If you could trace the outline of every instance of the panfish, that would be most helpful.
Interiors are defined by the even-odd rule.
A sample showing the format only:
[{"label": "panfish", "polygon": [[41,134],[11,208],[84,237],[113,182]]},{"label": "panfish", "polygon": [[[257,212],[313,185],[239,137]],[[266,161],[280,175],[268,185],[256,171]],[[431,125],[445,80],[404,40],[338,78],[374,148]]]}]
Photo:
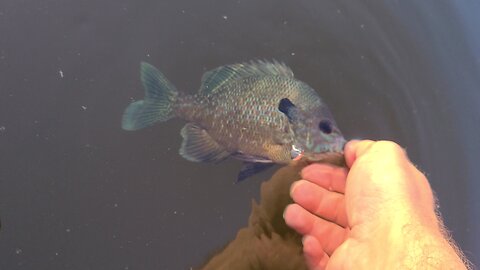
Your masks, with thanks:
[{"label": "panfish", "polygon": [[141,79],[145,92],[145,98],[129,104],[123,115],[122,128],[126,130],[136,130],[177,117],[187,122],[180,132],[183,139],[179,152],[185,159],[197,162],[211,162],[216,163],[230,157],[242,160],[244,164],[238,176],[238,182],[276,163],[284,164],[301,154],[311,160],[319,160],[325,152],[342,152],[345,140],[326,105],[321,99],[315,90],[305,83],[294,78],[293,71],[281,62],[253,61],[247,63],[242,63],[222,66],[207,72],[203,75],[199,92],[191,95],[178,91],[172,83],[155,67],[145,62],[141,62]]}]

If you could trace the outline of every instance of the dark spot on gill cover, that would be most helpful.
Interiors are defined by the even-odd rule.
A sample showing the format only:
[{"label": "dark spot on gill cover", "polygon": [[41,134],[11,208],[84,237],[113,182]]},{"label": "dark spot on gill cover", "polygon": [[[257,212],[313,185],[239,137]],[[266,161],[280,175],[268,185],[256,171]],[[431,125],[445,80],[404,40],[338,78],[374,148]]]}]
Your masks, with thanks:
[{"label": "dark spot on gill cover", "polygon": [[280,100],[278,108],[280,112],[281,111],[283,113],[291,120],[291,115],[289,115],[290,108],[291,109],[295,107],[295,106],[288,98],[284,98]]}]

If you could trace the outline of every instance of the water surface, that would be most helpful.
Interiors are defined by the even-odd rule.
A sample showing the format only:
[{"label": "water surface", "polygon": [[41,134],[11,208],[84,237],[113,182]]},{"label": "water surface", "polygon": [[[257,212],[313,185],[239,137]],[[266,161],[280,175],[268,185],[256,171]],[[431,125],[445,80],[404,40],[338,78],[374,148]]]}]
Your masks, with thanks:
[{"label": "water surface", "polygon": [[120,119],[125,107],[132,99],[144,96],[139,79],[139,61],[147,61],[157,66],[180,90],[193,93],[199,88],[201,74],[219,65],[254,59],[276,59],[289,65],[299,79],[314,87],[328,104],[346,138],[394,139],[406,148],[412,160],[426,173],[439,200],[441,213],[454,238],[472,261],[480,265],[480,170],[477,163],[480,158],[480,75],[480,33],[477,16],[480,5],[473,1],[379,1],[252,1],[197,1],[107,0],[103,1],[4,0],[0,5],[0,215],[2,222],[0,237],[0,269],[184,269],[201,264],[208,256],[234,238],[237,230],[246,225],[252,198],[258,198],[261,181],[270,177],[272,170],[239,184],[233,183],[241,163],[232,160],[219,165],[195,164],[182,159],[178,154],[181,139],[179,132],[184,123],[175,120],[134,133],[121,130]]}]

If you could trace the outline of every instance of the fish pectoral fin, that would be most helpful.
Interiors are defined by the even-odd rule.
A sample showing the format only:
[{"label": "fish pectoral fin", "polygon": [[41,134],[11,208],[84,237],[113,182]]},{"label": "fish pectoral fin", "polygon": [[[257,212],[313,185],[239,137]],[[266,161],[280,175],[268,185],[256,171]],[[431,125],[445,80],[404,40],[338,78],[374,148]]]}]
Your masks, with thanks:
[{"label": "fish pectoral fin", "polygon": [[277,132],[273,134],[272,137],[273,142],[276,144],[282,145],[287,144],[291,145],[292,143],[292,135],[287,133],[281,133]]},{"label": "fish pectoral fin", "polygon": [[242,167],[237,177],[237,182],[238,182],[242,181],[251,176],[267,169],[274,165],[274,163],[260,163],[248,162],[244,162]]},{"label": "fish pectoral fin", "polygon": [[183,141],[179,152],[181,156],[188,160],[196,162],[219,162],[227,158],[230,154],[211,137],[206,130],[192,123],[188,123],[181,129],[181,136],[183,137]]}]

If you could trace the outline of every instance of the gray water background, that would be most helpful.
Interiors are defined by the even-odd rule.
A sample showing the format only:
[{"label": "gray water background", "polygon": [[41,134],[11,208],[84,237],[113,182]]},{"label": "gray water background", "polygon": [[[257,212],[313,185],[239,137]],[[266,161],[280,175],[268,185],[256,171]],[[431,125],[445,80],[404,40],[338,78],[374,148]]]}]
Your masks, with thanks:
[{"label": "gray water background", "polygon": [[131,134],[120,129],[120,119],[126,105],[134,98],[144,97],[139,78],[139,61],[147,61],[157,66],[180,90],[193,93],[199,88],[200,78],[205,71],[220,65],[256,59],[276,59],[290,66],[298,78],[313,86],[328,104],[346,137],[395,140],[406,148],[412,160],[426,173],[437,196],[445,223],[467,256],[476,264],[480,265],[480,105],[480,33],[479,26],[480,2],[435,0],[417,1],[298,1],[278,0],[200,1],[106,0],[102,1],[42,0],[2,0],[0,4],[0,217],[3,225],[0,234],[0,269],[187,269],[203,262],[207,256],[233,238],[237,230],[246,224],[252,198],[257,198],[261,181],[269,177],[271,170],[240,184],[233,184],[240,162],[229,160],[220,165],[196,164],[182,159],[178,154],[182,121],[174,120]]}]

